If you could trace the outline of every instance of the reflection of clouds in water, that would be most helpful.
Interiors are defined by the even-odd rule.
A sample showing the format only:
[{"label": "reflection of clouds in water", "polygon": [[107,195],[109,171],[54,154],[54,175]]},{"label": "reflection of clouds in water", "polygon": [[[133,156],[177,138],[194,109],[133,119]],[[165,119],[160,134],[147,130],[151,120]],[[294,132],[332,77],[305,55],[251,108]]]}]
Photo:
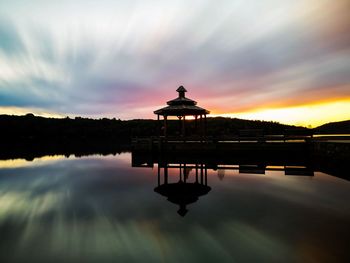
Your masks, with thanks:
[{"label": "reflection of clouds in water", "polygon": [[32,197],[30,192],[23,192],[18,193],[9,191],[4,193],[0,191],[0,200],[1,198],[0,207],[0,222],[7,220],[9,218],[20,221],[26,219],[34,219],[42,217],[46,213],[56,206],[63,202],[64,200],[63,196],[59,194],[55,193],[50,193],[40,196]]},{"label": "reflection of clouds in water", "polygon": [[346,210],[350,215],[350,209],[343,210],[347,207],[346,200],[342,197],[348,195],[349,186],[349,182],[339,178],[334,177],[318,172],[313,177],[305,176],[286,176],[283,171],[266,171],[266,175],[244,174],[240,174],[234,171],[226,171],[225,177],[224,181],[225,185],[221,184],[217,185],[226,191],[231,191],[233,195],[237,194],[237,199],[245,203],[245,200],[241,200],[248,196],[260,203],[261,200],[266,200],[261,204],[267,206],[271,203],[271,206],[277,205],[276,202],[286,203],[290,206],[301,206],[307,208],[322,211],[328,214],[337,213],[342,213]]},{"label": "reflection of clouds in water", "polygon": [[16,159],[4,160],[0,160],[0,169],[12,168],[29,167],[35,166],[38,165],[47,165],[51,163],[51,164],[64,158],[66,156],[60,155],[56,155],[54,156],[46,156],[38,158],[33,159],[35,160],[30,161],[23,159]]},{"label": "reflection of clouds in water", "polygon": [[[270,258],[272,262],[273,261],[277,261],[281,259],[281,254],[285,254],[288,248],[285,244],[276,238],[272,236],[266,231],[245,223],[232,220],[234,221],[227,221],[220,227],[218,235],[222,236],[224,240],[227,240],[227,248],[229,249],[233,247],[229,244],[233,236],[235,241],[234,243],[235,245],[236,254],[241,250],[247,250],[249,256],[249,251],[253,251],[261,256]],[[252,260],[256,259],[256,255],[250,255],[250,260]],[[247,257],[239,259],[249,261]]]},{"label": "reflection of clouds in water", "polygon": [[[157,180],[155,170],[140,168],[131,168],[129,163],[125,162],[131,155],[123,153],[121,156],[95,157],[68,159],[45,165],[0,170],[0,228],[4,238],[0,243],[0,247],[7,246],[11,252],[16,250],[19,258],[23,259],[29,255],[35,255],[35,260],[49,256],[64,260],[66,258],[73,260],[84,259],[112,261],[165,261],[217,260],[221,262],[230,262],[244,258],[254,260],[265,258],[277,261],[287,257],[298,257],[293,248],[289,246],[289,242],[296,242],[301,235],[315,234],[312,229],[326,231],[333,223],[345,224],[342,219],[348,219],[350,214],[343,210],[349,191],[349,184],[319,173],[311,180],[299,177],[287,177],[280,173],[264,175],[239,174],[235,171],[226,171],[224,180],[220,181],[216,171],[208,171],[211,192],[189,207],[190,211],[186,218],[180,218],[176,213],[176,206],[152,192]],[[310,219],[325,218],[315,223],[310,229]],[[178,176],[178,171],[172,170],[174,178]],[[193,169],[189,174],[190,180],[194,175]]]},{"label": "reflection of clouds in water", "polygon": [[104,155],[98,154],[93,154],[91,155],[86,156],[82,156],[68,155],[69,156],[61,155],[57,155],[37,157],[32,160],[20,159],[16,159],[0,160],[0,169],[30,167],[42,165],[47,165],[52,164],[56,162],[63,161],[72,160],[83,157],[85,161],[86,160],[96,160],[96,156],[97,157],[103,156],[103,160],[105,161],[109,161],[113,160],[117,162],[120,162],[129,163],[129,156],[124,154],[117,154],[117,159],[115,154]]}]

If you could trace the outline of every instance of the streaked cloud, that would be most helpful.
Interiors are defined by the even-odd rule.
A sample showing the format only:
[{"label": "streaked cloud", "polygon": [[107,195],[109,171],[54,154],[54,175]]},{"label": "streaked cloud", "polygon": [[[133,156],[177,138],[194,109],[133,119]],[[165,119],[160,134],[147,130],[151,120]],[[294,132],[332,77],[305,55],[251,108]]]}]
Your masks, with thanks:
[{"label": "streaked cloud", "polygon": [[[104,116],[122,118],[152,118],[152,110],[174,96],[175,89],[181,84],[188,88],[189,95],[217,114],[241,114],[271,107],[272,109],[313,105],[326,101],[335,102],[350,99],[350,17],[350,3],[345,0],[333,1],[329,0],[287,1],[266,0],[262,1],[183,1],[48,1],[37,0],[30,3],[15,0],[0,2],[0,107],[9,109],[15,107],[24,111],[45,112],[60,115],[78,115],[96,117]],[[335,114],[330,120],[338,120],[340,114]],[[319,115],[318,123],[323,121]]]}]

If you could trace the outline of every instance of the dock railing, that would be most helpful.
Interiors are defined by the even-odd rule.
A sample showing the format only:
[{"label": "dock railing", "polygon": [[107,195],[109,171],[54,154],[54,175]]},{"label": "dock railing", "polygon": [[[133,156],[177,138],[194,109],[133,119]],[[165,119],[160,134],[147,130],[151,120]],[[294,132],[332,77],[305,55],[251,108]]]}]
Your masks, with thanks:
[{"label": "dock railing", "polygon": [[267,143],[282,142],[286,143],[301,142],[333,141],[346,142],[350,142],[350,134],[313,134],[308,130],[287,130],[282,134],[264,134],[262,130],[240,130],[238,134],[225,135],[211,136],[202,136],[198,135],[186,136],[185,137],[177,135],[164,137],[164,136],[136,137],[131,140],[133,144],[151,144],[159,142],[164,143],[164,142],[175,143],[244,143],[248,142],[257,143]]}]

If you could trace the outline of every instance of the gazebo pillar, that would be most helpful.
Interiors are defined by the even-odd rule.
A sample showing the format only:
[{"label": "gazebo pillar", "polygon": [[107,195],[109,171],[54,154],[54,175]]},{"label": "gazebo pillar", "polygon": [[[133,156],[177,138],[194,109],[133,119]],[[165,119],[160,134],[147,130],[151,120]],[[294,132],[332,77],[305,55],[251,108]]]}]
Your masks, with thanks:
[{"label": "gazebo pillar", "polygon": [[203,180],[204,178],[203,179],[204,173],[203,172],[204,168],[203,170],[203,164],[201,164],[200,167],[200,184],[203,184]]},{"label": "gazebo pillar", "polygon": [[182,128],[182,116],[177,116],[179,120],[178,124],[179,122],[179,124],[178,128],[179,132],[180,135]]},{"label": "gazebo pillar", "polygon": [[185,137],[185,124],[186,118],[185,120],[185,115],[183,115],[182,126],[182,136]]},{"label": "gazebo pillar", "polygon": [[168,165],[167,162],[164,166],[164,184],[168,184]]},{"label": "gazebo pillar", "polygon": [[186,164],[183,164],[183,180],[185,184],[187,179],[186,176]]},{"label": "gazebo pillar", "polygon": [[162,135],[161,134],[161,129],[160,126],[161,128],[160,121],[160,117],[158,113],[157,116],[157,124],[158,136]]},{"label": "gazebo pillar", "polygon": [[195,117],[195,130],[196,134],[198,132],[197,128],[198,130],[197,119],[198,119],[198,115],[193,116]]},{"label": "gazebo pillar", "polygon": [[204,115],[204,137],[206,137],[207,131],[207,118],[205,113]]},{"label": "gazebo pillar", "polygon": [[158,169],[157,167],[158,171],[158,186],[160,186],[161,182],[160,183],[160,178],[161,170],[159,162],[158,165]]},{"label": "gazebo pillar", "polygon": [[167,115],[164,115],[164,136],[166,139],[167,135]]}]

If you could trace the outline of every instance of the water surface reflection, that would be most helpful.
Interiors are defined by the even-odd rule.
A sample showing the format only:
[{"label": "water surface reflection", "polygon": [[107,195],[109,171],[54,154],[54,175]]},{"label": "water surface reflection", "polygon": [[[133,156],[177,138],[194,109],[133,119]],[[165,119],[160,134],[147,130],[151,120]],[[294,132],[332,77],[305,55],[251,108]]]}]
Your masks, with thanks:
[{"label": "water surface reflection", "polygon": [[[154,164],[154,168],[130,167],[131,156],[128,152],[114,156],[93,156],[81,158],[49,158],[7,165],[2,161],[0,171],[0,258],[1,262],[45,261],[86,262],[149,262],[153,261],[180,262],[202,261],[239,262],[297,262],[324,262],[345,261],[347,257],[346,250],[348,245],[350,212],[348,202],[350,195],[350,182],[317,171],[311,176],[286,176],[283,171],[266,168],[263,175],[248,169],[212,169],[207,166],[201,182],[201,170],[197,168],[197,182],[212,189],[187,206],[189,211],[184,218],[176,213],[177,208],[164,197],[153,191],[165,181],[158,181],[158,171],[165,166]],[[196,163],[167,168],[168,183],[196,183]]]}]

